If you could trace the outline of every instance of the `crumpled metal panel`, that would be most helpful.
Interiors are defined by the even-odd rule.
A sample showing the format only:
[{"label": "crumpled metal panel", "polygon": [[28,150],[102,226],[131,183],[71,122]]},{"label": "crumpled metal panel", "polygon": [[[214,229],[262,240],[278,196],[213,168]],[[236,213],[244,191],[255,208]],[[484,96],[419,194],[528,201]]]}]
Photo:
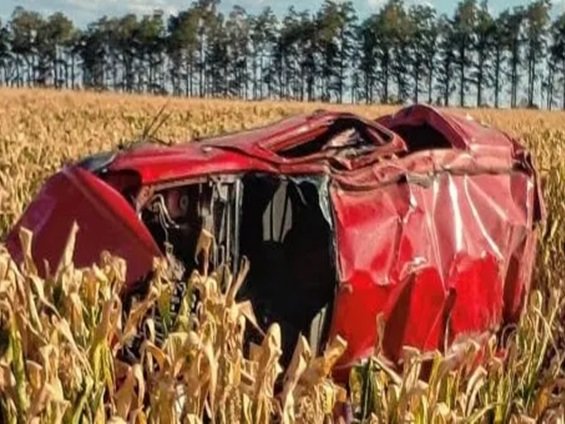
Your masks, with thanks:
[{"label": "crumpled metal panel", "polygon": [[355,178],[336,180],[331,188],[338,251],[339,289],[335,305],[331,334],[339,334],[348,340],[348,349],[337,368],[347,368],[360,358],[370,354],[377,341],[376,315],[382,313],[386,324],[382,344],[385,354],[396,363],[400,358],[402,346],[407,345],[426,350],[441,349],[458,337],[492,331],[517,320],[528,292],[535,255],[537,235],[534,225],[540,218],[536,204],[540,203],[535,176],[517,156],[513,142],[501,136],[499,154],[494,156],[479,147],[462,150],[429,151],[416,153],[390,163],[380,163],[357,174]]},{"label": "crumpled metal panel", "polygon": [[32,253],[41,276],[46,274],[46,263],[53,273],[61,258],[69,234],[74,221],[78,224],[79,230],[76,237],[73,261],[77,267],[90,266],[99,261],[101,252],[105,250],[126,260],[127,264],[127,281],[138,281],[152,269],[154,257],[161,255],[159,248],[146,228],[137,217],[133,209],[120,193],[89,172],[77,167],[70,167],[62,170],[47,180],[39,193],[9,234],[6,241],[7,248],[18,263],[24,260],[19,241],[19,229],[23,227],[32,230],[34,234]]},{"label": "crumpled metal panel", "polygon": [[407,152],[407,147],[402,139],[394,133],[378,123],[348,113],[330,112],[320,112],[311,115],[292,117],[268,126],[218,137],[172,146],[150,145],[137,147],[132,150],[118,153],[108,168],[108,172],[134,171],[139,175],[142,183],[146,185],[210,175],[247,172],[251,171],[298,175],[317,174],[338,175],[344,173],[331,165],[339,159],[336,150],[321,151],[306,156],[289,159],[278,154],[279,151],[304,144],[327,132],[330,127],[339,122],[346,122],[350,125],[364,128],[374,147],[370,154],[364,154],[357,157],[339,161],[345,168],[354,169],[360,168],[374,162],[384,156]]}]

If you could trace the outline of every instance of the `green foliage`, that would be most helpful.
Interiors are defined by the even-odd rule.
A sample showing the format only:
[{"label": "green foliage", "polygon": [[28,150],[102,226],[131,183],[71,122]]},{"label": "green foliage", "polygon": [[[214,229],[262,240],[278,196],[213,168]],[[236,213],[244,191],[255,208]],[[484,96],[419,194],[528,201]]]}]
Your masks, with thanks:
[{"label": "green foliage", "polygon": [[238,5],[226,12],[217,0],[201,0],[170,16],[159,10],[140,16],[132,14],[101,18],[80,29],[60,11],[48,16],[18,6],[9,21],[0,26],[0,85],[19,86],[47,86],[205,97],[226,97],[244,99],[287,99],[304,101],[386,103],[420,102],[424,95],[428,102],[447,106],[457,98],[460,107],[469,104],[536,108],[540,106],[553,107],[558,96],[565,100],[562,15],[550,22],[550,0],[537,0],[527,5],[503,10],[498,17],[492,15],[485,0],[460,0],[451,14],[439,15],[433,7],[399,0],[387,0],[371,15],[362,17],[357,14],[351,1],[324,0],[316,11],[290,9],[278,18],[269,7],[253,15]]}]

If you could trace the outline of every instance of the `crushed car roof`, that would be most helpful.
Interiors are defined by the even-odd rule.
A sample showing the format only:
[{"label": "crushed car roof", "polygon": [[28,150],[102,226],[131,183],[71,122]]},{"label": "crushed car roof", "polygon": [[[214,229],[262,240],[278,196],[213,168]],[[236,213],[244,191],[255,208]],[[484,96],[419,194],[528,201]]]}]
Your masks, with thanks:
[{"label": "crushed car roof", "polygon": [[[270,125],[232,134],[169,146],[150,144],[119,152],[108,167],[108,171],[134,171],[138,173],[143,184],[148,184],[218,173],[235,173],[248,171],[287,172],[292,174],[325,172],[339,175],[356,168],[365,168],[393,154],[403,156],[412,149],[394,129],[426,123],[444,136],[457,151],[472,153],[477,158],[495,157],[499,160],[491,166],[509,165],[516,160],[523,160],[521,148],[512,138],[501,132],[479,124],[475,121],[437,110],[428,106],[416,105],[373,121],[348,113],[321,111],[314,114],[291,117]],[[366,134],[374,146],[370,154],[364,154],[365,160],[355,164],[355,159],[342,160],[339,167],[334,165],[339,150],[316,151],[300,156],[289,157],[284,152],[310,142],[337,127],[367,129]],[[436,153],[435,158],[440,166],[446,161],[455,161],[454,154],[442,159]],[[423,155],[421,160],[430,160],[429,156]]]}]

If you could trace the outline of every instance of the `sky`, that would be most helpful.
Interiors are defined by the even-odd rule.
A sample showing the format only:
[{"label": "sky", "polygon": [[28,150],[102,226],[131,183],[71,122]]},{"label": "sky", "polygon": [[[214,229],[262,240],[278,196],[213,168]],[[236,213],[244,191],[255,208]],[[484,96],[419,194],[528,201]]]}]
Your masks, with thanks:
[{"label": "sky", "polygon": [[[169,13],[174,13],[187,7],[193,2],[189,0],[0,0],[0,20],[7,21],[16,6],[20,6],[46,14],[58,11],[64,12],[78,25],[82,27],[104,15],[117,16],[131,12],[139,14],[150,13],[157,8]],[[278,15],[282,15],[289,6],[293,6],[298,10],[316,10],[324,0],[221,0],[221,7],[222,11],[228,11],[235,5],[239,5],[245,8],[249,13],[255,13],[269,5]],[[366,16],[377,10],[387,0],[352,0],[360,17]],[[457,1],[451,0],[406,0],[406,3],[422,2],[433,6],[441,13],[451,13]],[[529,0],[489,0],[489,7],[495,15],[504,9],[518,5],[528,4]],[[565,12],[565,0],[554,0],[553,13]]]}]

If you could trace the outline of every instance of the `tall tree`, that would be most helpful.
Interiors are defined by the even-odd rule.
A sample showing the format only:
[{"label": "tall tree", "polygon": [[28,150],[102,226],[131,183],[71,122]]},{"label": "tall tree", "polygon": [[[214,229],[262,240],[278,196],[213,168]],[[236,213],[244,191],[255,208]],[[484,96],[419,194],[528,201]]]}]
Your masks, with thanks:
[{"label": "tall tree", "polygon": [[495,22],[488,9],[487,0],[483,0],[478,8],[476,12],[475,37],[476,60],[474,64],[474,73],[473,78],[476,84],[476,103],[477,107],[482,107],[484,102],[484,89],[489,87],[492,79],[492,65],[491,61],[495,47],[496,42],[497,44]]},{"label": "tall tree", "polygon": [[410,97],[410,80],[409,82],[410,67],[413,62],[411,59],[413,52],[413,47],[415,36],[414,29],[411,24],[407,11],[403,3],[401,5],[400,12],[396,17],[396,27],[393,36],[393,48],[392,73],[396,87],[396,95],[394,102],[398,104],[404,103]]},{"label": "tall tree", "polygon": [[365,103],[370,103],[374,101],[376,88],[376,75],[378,66],[377,53],[378,38],[377,31],[377,15],[372,15],[361,23],[357,31],[357,35],[360,52],[359,68],[361,72],[361,77],[362,81],[358,85],[363,87],[362,92],[359,97],[364,99]]},{"label": "tall tree", "polygon": [[473,63],[473,54],[476,44],[475,30],[477,18],[477,4],[476,0],[462,0],[456,7],[453,19],[453,38],[456,54],[455,58],[459,80],[459,105],[464,108],[466,101],[466,95],[470,78],[468,72]]},{"label": "tall tree", "polygon": [[337,59],[338,74],[336,83],[337,99],[339,103],[343,102],[346,88],[345,81],[347,80],[348,72],[351,68],[350,66],[351,60],[355,55],[355,30],[358,18],[351,0],[339,2],[339,6],[338,49],[338,61]]},{"label": "tall tree", "polygon": [[327,98],[327,87],[323,84],[327,83],[328,79],[323,80],[321,67],[319,63],[319,53],[321,48],[320,37],[317,21],[306,11],[300,14],[298,36],[296,40],[296,60],[298,64],[299,76],[295,81],[293,89],[295,94],[293,98],[303,101],[305,100],[312,101],[316,100],[316,91],[320,93],[320,98]]},{"label": "tall tree", "polygon": [[420,100],[420,84],[422,77],[426,76],[426,87],[428,95],[428,103],[433,103],[433,89],[434,73],[436,66],[437,52],[438,30],[436,19],[436,11],[432,6],[416,4],[411,6],[409,10],[409,29],[411,32],[411,69],[413,81],[413,99],[417,104]]},{"label": "tall tree", "polygon": [[[404,48],[405,40],[406,20],[406,11],[402,0],[388,0],[376,17],[375,22],[375,32],[376,50],[379,61],[379,72],[376,77],[380,80],[381,92],[381,99],[382,103],[389,103],[391,99],[391,80],[394,72],[402,78],[401,82],[404,82],[401,75],[404,67],[404,62],[407,56],[401,57],[398,56]],[[393,68],[396,63],[396,73]]]},{"label": "tall tree", "polygon": [[12,15],[10,22],[10,29],[12,37],[11,46],[11,50],[15,57],[16,80],[18,85],[23,85],[24,79],[30,87],[36,82],[36,70],[38,59],[38,35],[44,23],[43,17],[39,13],[27,10],[22,7],[16,7]]},{"label": "tall tree", "polygon": [[[223,62],[226,56],[225,40],[221,30],[223,23],[223,15],[218,13],[219,0],[198,0],[192,5],[198,17],[197,30],[197,62],[199,96],[204,97],[214,91],[213,86],[219,91],[219,86],[222,82],[221,75],[226,66]],[[221,70],[216,65],[221,66]]]},{"label": "tall tree", "polygon": [[4,25],[0,19],[0,86],[7,85],[10,79],[9,74],[9,68],[11,59],[10,44],[10,33],[8,28]]},{"label": "tall tree", "polygon": [[317,31],[318,44],[316,47],[321,61],[320,84],[321,100],[327,102],[331,100],[332,82],[336,76],[338,57],[338,51],[337,38],[340,24],[338,11],[339,7],[338,3],[333,0],[325,0],[315,18],[315,23]]},{"label": "tall tree", "polygon": [[251,49],[251,53],[253,92],[252,91],[253,98],[264,99],[264,89],[266,84],[268,96],[272,96],[273,88],[273,84],[275,80],[275,74],[271,65],[271,60],[277,38],[277,29],[278,21],[274,13],[270,7],[265,7],[258,16],[251,18],[251,31],[250,35]]},{"label": "tall tree", "polygon": [[[98,58],[103,68],[107,66],[102,62],[109,62],[110,71],[113,89],[120,89],[129,92],[137,91],[138,92],[142,91],[142,74],[138,73],[138,69],[142,67],[140,63],[142,52],[139,36],[140,25],[137,16],[132,14],[128,14],[120,18],[116,18],[100,22],[98,26],[92,34],[90,41],[94,46],[99,47],[98,54]],[[105,46],[98,46],[99,42],[105,43]]]},{"label": "tall tree", "polygon": [[500,103],[500,95],[503,83],[503,73],[507,48],[506,49],[507,43],[505,23],[507,18],[505,17],[508,11],[505,11],[494,20],[492,30],[492,72],[494,99],[494,107],[499,109]]},{"label": "tall tree", "polygon": [[527,96],[527,104],[529,108],[534,106],[535,85],[537,79],[538,63],[539,59],[543,57],[547,43],[546,37],[547,31],[547,27],[549,23],[549,11],[551,7],[551,0],[537,0],[529,5],[526,10],[525,17],[526,58],[527,66],[528,83]]},{"label": "tall tree", "polygon": [[331,97],[331,92],[335,93],[335,98],[340,104],[343,100],[348,64],[352,54],[354,25],[357,18],[351,1],[339,2],[335,0],[325,0],[317,16],[317,24],[319,35],[319,42],[318,46],[322,60],[322,75],[323,87],[322,100],[329,100]]},{"label": "tall tree", "polygon": [[89,24],[87,28],[81,35],[77,51],[81,59],[82,73],[82,86],[98,90],[107,88],[106,81],[106,69],[108,54],[107,55],[108,37],[108,28],[111,21],[106,16],[93,23]]},{"label": "tall tree", "polygon": [[278,76],[279,96],[283,98],[290,98],[300,100],[314,100],[316,95],[316,85],[319,75],[319,66],[317,58],[319,38],[317,22],[312,19],[308,11],[298,12],[291,6],[282,22],[282,27],[274,50],[274,64],[277,69]]},{"label": "tall tree", "polygon": [[206,37],[207,37],[202,70],[204,80],[200,81],[201,89],[201,95],[216,97],[227,97],[229,93],[229,86],[228,75],[229,69],[228,36],[224,29],[225,29],[224,15],[222,13],[208,15],[207,20]]},{"label": "tall tree", "polygon": [[164,83],[161,68],[164,63],[164,56],[166,45],[165,23],[162,11],[158,10],[150,15],[144,15],[138,25],[136,35],[138,51],[138,55],[140,66],[137,72],[143,76],[143,83],[145,91],[153,93],[162,93],[164,90]]},{"label": "tall tree", "polygon": [[229,84],[229,91],[230,95],[241,98],[247,99],[248,95],[249,78],[248,67],[248,58],[250,54],[250,48],[249,41],[251,30],[251,22],[247,13],[244,9],[238,6],[234,6],[228,17],[225,30],[227,34],[228,46],[228,60],[231,78]]},{"label": "tall tree", "polygon": [[70,50],[74,41],[75,28],[73,23],[67,16],[60,12],[56,12],[48,17],[41,32],[40,30],[43,48],[43,52],[51,68],[53,79],[53,85],[58,88],[63,86],[69,78],[69,67],[68,58]]},{"label": "tall tree", "polygon": [[294,55],[295,45],[296,31],[299,27],[298,20],[298,14],[292,6],[291,6],[284,17],[281,23],[281,27],[274,47],[273,56],[273,66],[276,74],[277,94],[279,98],[288,98],[289,86],[291,79],[289,75],[293,66],[292,59]]},{"label": "tall tree", "polygon": [[559,16],[553,23],[551,27],[551,60],[553,67],[561,72],[562,96],[561,108],[565,110],[565,13]]},{"label": "tall tree", "polygon": [[443,14],[439,21],[439,25],[441,36],[439,43],[439,64],[437,78],[438,99],[435,103],[448,107],[450,104],[450,98],[455,88],[454,81],[454,71],[456,64],[456,56],[455,52],[456,44],[456,39],[455,32],[452,21]]},{"label": "tall tree", "polygon": [[167,49],[170,62],[170,71],[172,88],[175,95],[179,95],[183,89],[181,87],[184,82],[184,92],[186,96],[194,96],[194,83],[195,59],[198,46],[197,33],[199,22],[199,15],[195,9],[191,8],[170,17],[168,23],[168,30]]},{"label": "tall tree", "polygon": [[516,7],[510,11],[506,11],[502,13],[500,22],[503,32],[502,42],[508,50],[508,66],[506,71],[510,80],[510,105],[513,109],[518,103],[518,92],[520,80],[520,68],[522,60],[523,27],[525,16],[525,12],[523,7]]}]

